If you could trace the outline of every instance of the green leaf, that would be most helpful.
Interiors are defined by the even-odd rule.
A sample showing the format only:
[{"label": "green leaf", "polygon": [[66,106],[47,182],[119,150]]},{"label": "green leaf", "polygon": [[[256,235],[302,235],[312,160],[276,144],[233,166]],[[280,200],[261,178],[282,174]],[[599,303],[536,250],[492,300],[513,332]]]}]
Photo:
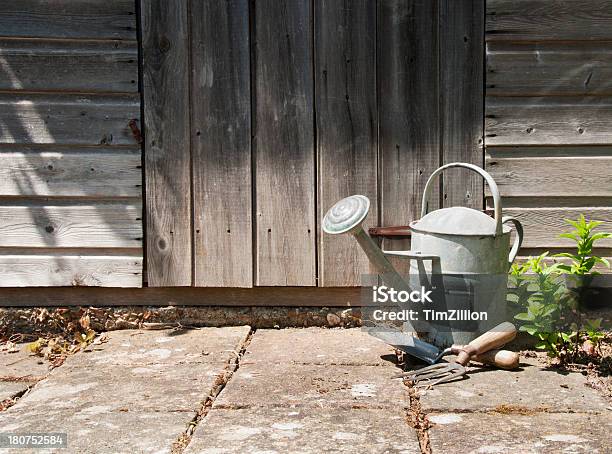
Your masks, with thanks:
[{"label": "green leaf", "polygon": [[535,319],[535,317],[533,314],[529,313],[517,313],[514,318],[518,320],[531,321]]},{"label": "green leaf", "polygon": [[533,336],[538,332],[538,328],[536,326],[532,325],[523,325],[518,329],[521,331],[527,332],[529,334]]},{"label": "green leaf", "polygon": [[577,243],[580,239],[578,236],[571,233],[563,233],[558,236],[561,238],[567,238],[576,241]]}]

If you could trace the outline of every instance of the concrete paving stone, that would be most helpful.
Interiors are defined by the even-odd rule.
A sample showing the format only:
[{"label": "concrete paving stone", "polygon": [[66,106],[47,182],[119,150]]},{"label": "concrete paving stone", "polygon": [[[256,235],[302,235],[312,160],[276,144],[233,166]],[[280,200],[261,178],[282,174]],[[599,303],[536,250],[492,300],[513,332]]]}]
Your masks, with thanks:
[{"label": "concrete paving stone", "polygon": [[251,330],[248,326],[222,328],[206,328],[187,330],[129,330],[113,331],[107,334],[107,342],[90,346],[80,355],[76,355],[68,359],[67,363],[77,362],[86,363],[96,367],[109,364],[131,366],[153,364],[161,362],[165,364],[185,364],[223,362],[227,360],[229,353],[237,354],[236,346],[241,346]]},{"label": "concrete paving stone", "polygon": [[60,369],[50,377],[38,383],[32,392],[19,403],[27,408],[20,409],[23,418],[43,410],[53,417],[63,418],[68,410],[75,413],[103,404],[110,411],[195,411],[213,385],[217,377],[223,370],[223,365],[205,364],[166,367],[162,364],[128,369],[120,369],[116,366],[110,370],[83,369],[73,366]]},{"label": "concrete paving stone", "polygon": [[392,380],[392,376],[400,372],[399,368],[375,366],[334,366],[322,365],[272,364],[258,363],[241,365],[215,402],[215,406],[228,408],[290,406],[342,407],[362,406],[372,408],[400,408],[408,403],[408,395],[406,389],[400,380]]},{"label": "concrete paving stone", "polygon": [[304,408],[247,409],[232,410],[214,409],[200,422],[185,453],[190,454],[255,453],[308,453],[337,452],[400,453],[411,454],[420,452],[416,432],[407,425],[401,408],[393,410],[353,409],[319,409],[310,407]]},{"label": "concrete paving stone", "polygon": [[32,381],[36,381],[49,373],[48,363],[41,358],[33,355],[27,350],[27,343],[16,344],[17,352],[0,351],[0,377],[22,378],[27,377],[31,377]]},{"label": "concrete paving stone", "polygon": [[278,330],[257,330],[252,339],[243,358],[241,363],[264,362],[270,364],[285,363],[308,364],[374,365],[392,365],[395,360],[394,350],[383,342],[369,335],[360,328],[346,329],[300,328],[289,328]]},{"label": "concrete paving stone", "polygon": [[[217,376],[222,373],[248,333],[249,327],[240,328],[193,330],[177,344],[170,332],[143,331],[132,343],[127,332],[109,332],[109,342],[89,353],[80,353],[73,356],[61,367],[54,370],[13,406],[0,414],[0,432],[67,432],[75,447],[69,452],[169,452],[171,444],[182,432],[212,388]],[[90,434],[102,448],[89,444],[86,435],[81,431],[87,421],[92,428]],[[129,362],[130,352],[136,357],[135,362]],[[202,350],[210,352],[203,361]]]},{"label": "concrete paving stone", "polygon": [[490,410],[503,405],[531,408],[547,408],[555,411],[602,412],[609,406],[604,397],[595,390],[586,385],[586,377],[579,373],[561,373],[554,369],[547,369],[539,365],[536,358],[521,358],[521,371],[507,371],[489,368],[470,368],[467,379],[450,383],[438,385],[431,389],[422,391],[420,400],[424,411],[475,411]]},{"label": "concrete paving stone", "polygon": [[610,434],[612,430],[612,419],[609,413],[604,415],[559,413],[536,413],[528,415],[512,414],[454,413],[428,415],[430,420],[435,425],[428,430],[433,453],[442,453],[451,452],[456,454],[471,453],[601,453],[610,452]]}]

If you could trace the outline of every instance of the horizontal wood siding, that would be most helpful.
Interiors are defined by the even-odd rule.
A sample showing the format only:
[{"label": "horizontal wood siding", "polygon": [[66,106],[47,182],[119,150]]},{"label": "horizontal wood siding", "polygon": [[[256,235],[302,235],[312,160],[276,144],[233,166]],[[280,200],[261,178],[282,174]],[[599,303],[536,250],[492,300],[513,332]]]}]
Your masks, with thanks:
[{"label": "horizontal wood siding", "polygon": [[0,90],[62,90],[92,92],[137,92],[138,53],[137,48],[132,41],[104,40],[78,40],[0,39],[0,67],[5,76],[0,79]]},{"label": "horizontal wood siding", "polygon": [[136,4],[133,0],[15,0],[0,1],[0,32],[2,36],[22,38],[26,37],[45,38],[83,38],[109,40],[136,40],[137,35],[135,18]]},{"label": "horizontal wood siding", "polygon": [[[525,42],[489,41],[487,45],[487,91],[488,95],[520,96],[605,95],[612,95],[612,49],[609,43],[581,41],[577,42]],[[510,71],[513,77],[507,76]]]},{"label": "horizontal wood siding", "polygon": [[3,280],[11,282],[11,286],[19,287],[86,286],[117,287],[140,287],[142,280],[142,254],[138,252],[133,256],[110,255],[109,250],[101,250],[98,255],[94,254],[80,255],[71,250],[61,250],[55,253],[40,252],[30,255],[24,253],[15,255],[10,253],[0,253],[0,274]]},{"label": "horizontal wood siding", "polygon": [[139,147],[80,147],[28,145],[2,147],[2,164],[0,168],[0,193],[4,196],[46,196],[50,197],[67,196],[75,196],[109,198],[129,197],[140,198],[142,187],[141,151]]},{"label": "horizontal wood siding", "polygon": [[486,35],[487,41],[503,40],[512,41],[562,41],[585,40],[612,40],[612,34],[612,11],[609,0],[486,0],[487,6]]},{"label": "horizontal wood siding", "polygon": [[138,50],[136,38],[135,3],[131,0],[90,0],[60,1],[24,0],[0,3],[0,286],[99,286],[140,287],[142,283],[142,173],[140,135],[140,99],[138,93]]},{"label": "horizontal wood siding", "polygon": [[[485,120],[486,166],[496,180],[504,199],[505,213],[519,218],[525,227],[524,255],[540,253],[547,249],[556,252],[573,247],[572,242],[557,235],[572,229],[563,219],[575,219],[582,213],[589,219],[604,221],[599,231],[612,231],[612,89],[609,81],[612,74],[612,0],[580,0],[571,2],[559,0],[488,0],[486,15],[486,116]],[[598,241],[600,255],[609,255],[611,240]]]}]

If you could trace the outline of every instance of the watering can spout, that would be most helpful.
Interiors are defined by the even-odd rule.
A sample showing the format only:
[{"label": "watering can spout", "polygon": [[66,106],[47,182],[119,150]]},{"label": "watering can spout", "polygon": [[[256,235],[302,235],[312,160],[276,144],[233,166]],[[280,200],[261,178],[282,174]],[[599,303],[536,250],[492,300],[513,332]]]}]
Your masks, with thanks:
[{"label": "watering can spout", "polygon": [[370,262],[381,277],[385,284],[399,291],[409,289],[407,282],[402,278],[389,261],[382,250],[364,230],[362,225],[368,213],[370,205],[369,199],[362,195],[354,195],[339,201],[328,211],[323,220],[323,231],[329,234],[337,234],[348,233],[354,236],[360,246],[366,254]]}]

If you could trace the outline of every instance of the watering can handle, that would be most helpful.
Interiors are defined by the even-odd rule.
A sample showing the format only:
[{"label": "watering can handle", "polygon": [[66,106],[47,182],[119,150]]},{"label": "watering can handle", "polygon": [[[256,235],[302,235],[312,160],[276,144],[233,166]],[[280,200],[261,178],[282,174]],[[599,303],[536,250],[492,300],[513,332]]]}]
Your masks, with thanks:
[{"label": "watering can handle", "polygon": [[425,186],[422,201],[422,205],[421,218],[425,216],[428,212],[428,201],[432,186],[433,180],[443,171],[449,168],[456,167],[464,167],[479,173],[486,181],[490,189],[494,202],[494,212],[496,224],[495,235],[497,236],[502,234],[502,210],[501,199],[497,185],[489,173],[480,167],[473,164],[456,162],[447,164],[439,168],[431,174]]},{"label": "watering can handle", "polygon": [[513,217],[507,216],[502,218],[502,224],[510,222],[514,225],[516,232],[516,236],[511,250],[509,254],[509,264],[512,265],[521,246],[523,239],[523,229],[522,225],[519,220]]}]

